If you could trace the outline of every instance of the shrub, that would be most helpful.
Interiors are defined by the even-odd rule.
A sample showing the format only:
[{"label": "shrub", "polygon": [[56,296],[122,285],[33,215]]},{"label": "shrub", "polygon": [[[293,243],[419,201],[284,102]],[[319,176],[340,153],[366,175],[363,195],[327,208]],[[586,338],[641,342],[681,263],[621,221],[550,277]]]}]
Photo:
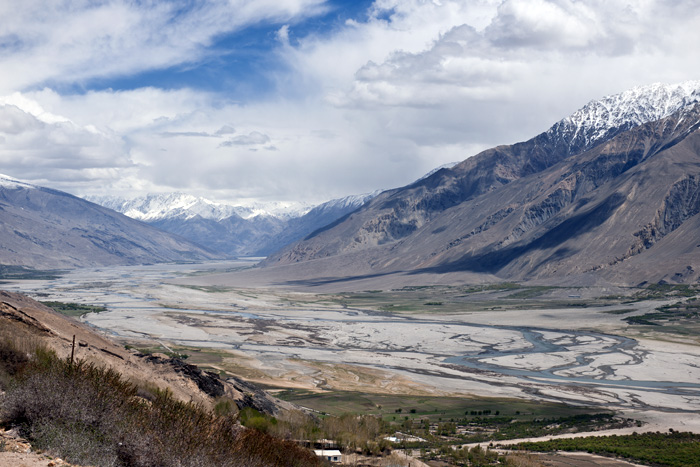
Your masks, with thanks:
[{"label": "shrub", "polygon": [[26,352],[19,348],[9,339],[0,339],[0,389],[5,390],[7,389],[13,376],[22,371],[24,367],[28,364],[29,358]]},{"label": "shrub", "polygon": [[[11,357],[0,367],[14,379],[8,388],[0,415],[5,424],[16,426],[35,446],[78,464],[102,466],[190,466],[291,467],[320,465],[319,460],[310,452],[295,445],[240,426],[235,415],[215,415],[200,405],[178,401],[170,392],[156,389],[142,391],[115,371],[82,361],[73,363],[60,359],[52,352],[40,348],[36,350],[32,359],[23,360],[7,346],[0,348]],[[140,394],[149,394],[145,400]]]}]

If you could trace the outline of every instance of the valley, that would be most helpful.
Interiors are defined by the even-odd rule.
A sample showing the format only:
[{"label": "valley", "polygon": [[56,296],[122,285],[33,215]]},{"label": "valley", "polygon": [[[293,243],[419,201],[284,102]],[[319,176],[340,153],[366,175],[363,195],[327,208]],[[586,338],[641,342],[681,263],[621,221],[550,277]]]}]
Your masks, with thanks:
[{"label": "valley", "polygon": [[122,344],[144,350],[189,355],[188,361],[209,369],[240,376],[275,389],[327,394],[342,391],[400,397],[477,398],[506,398],[612,410],[665,430],[700,431],[696,414],[700,402],[700,372],[697,333],[674,333],[659,326],[636,324],[629,317],[648,315],[661,306],[693,299],[687,288],[668,287],[661,292],[646,288],[587,288],[530,286],[508,283],[485,286],[438,286],[359,291],[319,292],[303,286],[251,287],[215,284],[212,274],[232,273],[253,266],[254,260],[245,261],[118,267],[74,270],[56,278],[6,282],[3,289],[22,292],[38,300],[104,306],[106,311],[85,314],[79,319],[103,331]]}]

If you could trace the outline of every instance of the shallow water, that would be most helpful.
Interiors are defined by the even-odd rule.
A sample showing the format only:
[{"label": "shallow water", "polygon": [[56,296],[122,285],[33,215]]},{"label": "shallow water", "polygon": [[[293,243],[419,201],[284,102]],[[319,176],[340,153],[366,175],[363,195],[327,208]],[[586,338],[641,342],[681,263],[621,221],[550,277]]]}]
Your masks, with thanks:
[{"label": "shallow water", "polygon": [[[564,392],[576,387],[606,392],[609,406],[646,407],[662,404],[648,394],[661,396],[665,409],[700,406],[700,366],[697,362],[681,367],[686,379],[675,381],[660,381],[647,377],[644,364],[649,355],[634,339],[586,330],[566,330],[537,327],[468,323],[468,316],[412,315],[394,315],[374,310],[341,308],[337,306],[289,301],[269,294],[262,300],[231,292],[207,293],[193,289],[164,285],[168,281],[204,271],[219,271],[251,266],[253,261],[240,262],[104,268],[75,270],[56,280],[14,282],[2,286],[8,290],[23,292],[39,299],[107,306],[107,312],[85,316],[83,320],[117,337],[159,339],[184,345],[241,350],[280,372],[289,358],[364,366],[403,372],[418,380],[442,389],[469,392],[475,383],[499,385],[499,392],[527,393],[539,397],[541,388],[551,387]],[[622,367],[636,369],[631,378],[617,373]],[[209,326],[221,326],[222,331],[214,332]],[[463,368],[466,372],[455,374],[454,367]],[[196,320],[209,319],[204,325]]]}]

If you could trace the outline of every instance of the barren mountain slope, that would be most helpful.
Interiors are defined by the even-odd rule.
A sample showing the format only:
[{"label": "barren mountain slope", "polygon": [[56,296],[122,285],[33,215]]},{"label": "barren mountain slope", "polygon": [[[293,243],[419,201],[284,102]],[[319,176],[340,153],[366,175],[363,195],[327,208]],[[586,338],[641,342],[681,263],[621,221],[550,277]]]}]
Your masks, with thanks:
[{"label": "barren mountain slope", "polygon": [[[471,272],[492,273],[504,279],[549,279],[591,273],[617,281],[636,283],[648,280],[697,280],[700,258],[693,248],[700,240],[684,223],[695,221],[700,193],[700,105],[692,105],[683,108],[670,116],[622,131],[581,153],[548,152],[543,149],[555,147],[545,133],[528,142],[492,149],[410,186],[383,194],[343,221],[267,259],[266,266],[315,260],[317,273],[322,267],[339,274],[334,262],[352,263],[356,256],[358,266],[350,275],[405,271],[438,273]],[[653,256],[654,270],[642,266]],[[676,230],[687,232],[687,236],[673,235]]]},{"label": "barren mountain slope", "polygon": [[138,264],[162,262],[220,259],[222,255],[208,250],[184,239],[160,230],[69,194],[20,182],[0,175],[0,264],[27,266],[37,268],[63,268],[93,266]]}]

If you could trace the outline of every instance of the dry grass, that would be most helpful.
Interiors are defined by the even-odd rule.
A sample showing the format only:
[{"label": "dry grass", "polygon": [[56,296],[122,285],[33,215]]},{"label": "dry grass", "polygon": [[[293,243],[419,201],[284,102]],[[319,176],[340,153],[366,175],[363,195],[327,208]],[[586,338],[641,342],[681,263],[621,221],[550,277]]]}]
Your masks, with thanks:
[{"label": "dry grass", "polygon": [[318,459],[309,451],[295,445],[240,426],[234,414],[216,415],[197,404],[179,401],[168,391],[139,388],[115,371],[82,361],[71,362],[57,357],[54,352],[38,346],[28,353],[25,343],[6,338],[0,340],[0,382],[6,390],[0,406],[0,417],[4,425],[15,427],[36,447],[62,457],[73,463],[101,466],[231,466],[252,467],[283,466],[287,467],[320,465]]}]

